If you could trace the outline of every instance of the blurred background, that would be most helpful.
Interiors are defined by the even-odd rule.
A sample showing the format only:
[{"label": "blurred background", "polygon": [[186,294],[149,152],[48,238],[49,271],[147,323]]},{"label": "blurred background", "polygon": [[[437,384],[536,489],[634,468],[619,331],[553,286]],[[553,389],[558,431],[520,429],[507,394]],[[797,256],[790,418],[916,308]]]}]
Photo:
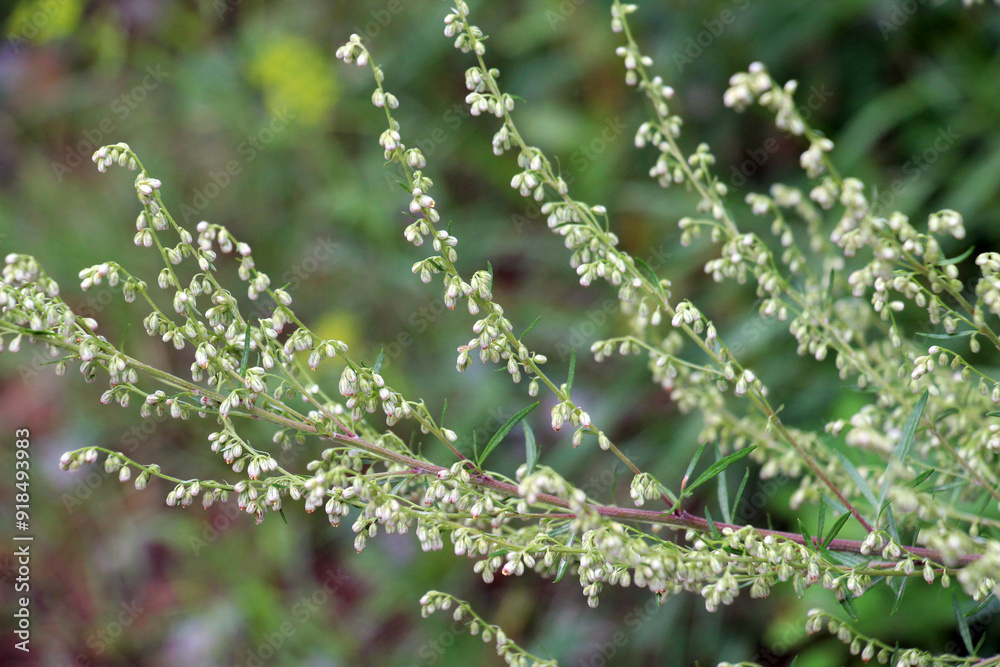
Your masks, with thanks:
[{"label": "blurred background", "polygon": [[[362,35],[398,98],[404,143],[424,150],[439,209],[459,239],[459,268],[466,274],[493,264],[496,296],[521,328],[544,315],[528,338],[559,378],[574,346],[579,352],[574,394],[636,463],[676,487],[697,442],[700,418],[680,415],[636,357],[595,364],[585,352],[593,340],[624,331],[614,292],[603,285],[580,289],[561,241],[508,185],[516,167],[513,154],[495,159],[489,146],[496,120],[468,117],[462,72],[473,63],[441,35],[448,3],[427,0],[316,2],[24,0],[3,5],[0,57],[0,253],[33,253],[62,286],[65,300],[138,357],[183,374],[190,360],[141,334],[142,309],[109,290],[79,291],[78,270],[112,258],[153,284],[159,258],[131,244],[138,204],[127,172],[97,173],[89,157],[102,144],[126,141],[138,152],[179,223],[220,222],[253,247],[258,266],[291,291],[297,313],[318,332],[350,343],[355,357],[371,362],[382,348],[386,380],[411,398],[423,397],[434,413],[448,400],[448,422],[468,450],[530,401],[524,390],[477,363],[462,376],[454,372],[455,347],[469,341],[472,316],[443,309],[439,285],[423,285],[408,270],[423,254],[402,240],[407,200],[376,143],[385,117],[370,105],[371,73],[337,63],[333,52],[354,32]],[[1,522],[13,525],[13,429],[29,428],[32,440],[32,653],[13,650],[11,614],[4,612],[0,665],[493,665],[497,656],[444,615],[421,620],[418,599],[430,587],[455,593],[530,649],[568,665],[707,665],[750,658],[763,664],[820,667],[854,664],[845,647],[829,636],[803,636],[804,610],[833,602],[820,590],[799,601],[788,588],[708,614],[700,597],[680,595],[662,606],[637,589],[608,590],[592,611],[571,576],[554,586],[531,575],[484,584],[451,549],[424,555],[413,536],[379,536],[358,556],[350,530],[289,508],[287,525],[272,514],[260,527],[230,505],[180,510],[163,505],[169,485],[154,480],[142,493],[96,466],[68,474],[57,469],[62,452],[92,445],[111,447],[182,478],[206,473],[226,478],[227,467],[207,449],[211,424],[139,418],[138,410],[99,405],[103,380],[88,386],[75,371],[60,379],[27,344],[18,355],[0,354]],[[799,147],[758,111],[739,116],[720,104],[729,75],[760,59],[780,81],[794,77],[811,122],[836,141],[839,168],[877,188],[886,207],[920,217],[945,206],[965,213],[969,237],[946,252],[1000,247],[1000,15],[995,7],[895,0],[679,0],[643,4],[632,25],[660,75],[677,89],[687,149],[707,140],[748,229],[762,228],[740,205],[743,190],[762,190],[775,180],[800,184]],[[609,1],[541,0],[534,2],[472,3],[474,21],[490,36],[488,62],[499,69],[504,89],[524,99],[515,116],[526,138],[559,159],[577,199],[606,205],[623,247],[674,280],[674,292],[697,302],[767,384],[789,423],[809,429],[856,410],[867,398],[839,381],[832,364],[797,358],[787,331],[757,317],[753,290],[711,283],[700,269],[714,250],[707,242],[682,249],[676,222],[693,211],[693,200],[680,189],[662,191],[645,175],[654,156],[634,150],[632,138],[646,112],[613,52],[621,39],[609,31]],[[950,600],[915,584],[895,617],[884,587],[858,601],[861,625],[887,641],[962,653]],[[627,482],[594,447],[575,448],[548,427],[547,396],[531,419],[543,460],[599,499],[627,501]],[[787,500],[796,485],[780,481],[746,490],[761,502],[741,513],[740,522],[792,526]],[[525,454],[514,434],[490,459],[499,470],[511,474]],[[1000,630],[993,605],[972,626],[995,651]],[[279,456],[284,466],[301,469],[322,447],[311,442]],[[16,573],[12,541],[3,540],[0,556],[5,601]],[[332,389],[341,369],[333,362],[320,370]],[[260,444],[271,434],[262,428],[248,434]]]}]

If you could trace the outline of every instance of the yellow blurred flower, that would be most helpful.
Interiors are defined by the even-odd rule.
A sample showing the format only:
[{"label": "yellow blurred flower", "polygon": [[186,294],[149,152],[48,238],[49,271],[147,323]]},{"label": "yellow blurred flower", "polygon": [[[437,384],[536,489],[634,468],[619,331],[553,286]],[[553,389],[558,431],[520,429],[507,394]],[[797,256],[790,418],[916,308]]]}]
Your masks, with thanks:
[{"label": "yellow blurred flower", "polygon": [[338,85],[329,61],[322,51],[306,39],[287,35],[272,37],[256,54],[250,68],[250,79],[262,89],[268,108],[286,108],[303,124],[315,126],[321,123],[332,107],[338,95]]},{"label": "yellow blurred flower", "polygon": [[23,0],[18,3],[8,19],[5,31],[10,39],[30,41],[41,44],[64,36],[75,30],[79,23],[83,6],[82,0]]}]

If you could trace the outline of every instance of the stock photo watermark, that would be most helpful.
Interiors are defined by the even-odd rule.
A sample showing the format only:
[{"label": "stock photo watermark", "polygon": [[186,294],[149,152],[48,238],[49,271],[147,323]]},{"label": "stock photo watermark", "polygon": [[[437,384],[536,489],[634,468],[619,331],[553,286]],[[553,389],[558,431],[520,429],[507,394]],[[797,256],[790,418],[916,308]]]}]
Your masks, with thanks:
[{"label": "stock photo watermark", "polygon": [[13,633],[17,640],[14,644],[14,648],[25,653],[30,653],[31,631],[31,600],[32,548],[33,536],[29,534],[30,529],[31,497],[31,435],[29,430],[23,428],[13,431],[13,439],[15,458],[13,473],[14,501],[14,527],[17,531],[13,537],[13,556],[16,566],[13,587],[15,610],[12,615],[14,628]]},{"label": "stock photo watermark", "polygon": [[744,11],[750,4],[750,0],[732,0],[735,9],[726,7],[714,18],[702,21],[704,29],[692,35],[688,35],[684,42],[683,46],[673,52],[671,56],[671,60],[679,72],[683,72],[685,68],[703,55],[725,31],[727,27],[735,23],[740,12]]},{"label": "stock photo watermark", "polygon": [[209,171],[209,182],[200,188],[195,189],[189,201],[178,206],[182,217],[187,224],[199,218],[201,213],[227,188],[233,183],[235,178],[242,173],[245,166],[253,162],[275,139],[279,135],[287,129],[295,117],[286,107],[274,112],[267,123],[245,138],[237,147],[237,154],[241,158],[227,161],[222,169]]}]

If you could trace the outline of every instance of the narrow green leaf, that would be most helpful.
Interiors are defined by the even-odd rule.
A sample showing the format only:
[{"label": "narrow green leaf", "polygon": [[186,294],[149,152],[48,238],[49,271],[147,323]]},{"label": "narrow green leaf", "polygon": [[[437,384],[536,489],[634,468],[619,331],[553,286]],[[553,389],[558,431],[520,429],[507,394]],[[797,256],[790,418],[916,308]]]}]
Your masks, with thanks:
[{"label": "narrow green leaf", "polygon": [[947,491],[953,491],[957,493],[959,489],[965,488],[968,484],[963,480],[959,480],[955,482],[935,486],[930,489],[931,493],[935,494]]},{"label": "narrow green leaf", "polygon": [[490,287],[492,290],[492,286],[494,275],[494,273],[493,268],[490,262],[488,260],[487,265],[488,269],[488,273],[490,277]]},{"label": "narrow green leaf", "polygon": [[473,435],[473,458],[476,463],[477,467],[481,467],[481,463],[480,456],[478,451],[477,434],[474,430]]},{"label": "narrow green leaf", "polygon": [[567,391],[570,391],[572,388],[575,372],[575,365],[576,361],[575,348],[571,348],[571,354],[570,358],[568,375],[567,386]]},{"label": "narrow green leaf", "polygon": [[506,555],[509,551],[509,549],[500,549],[487,554],[487,560],[494,557]]},{"label": "narrow green leaf", "polygon": [[534,471],[538,458],[538,450],[534,434],[528,423],[524,422],[522,426],[524,432],[526,452],[527,475],[529,475]]},{"label": "narrow green leaf", "polygon": [[644,260],[637,257],[634,260],[635,265],[639,271],[658,291],[660,290],[659,283],[659,279],[655,273]]},{"label": "narrow green leaf", "polygon": [[713,478],[741,459],[750,454],[758,445],[752,445],[752,446],[736,451],[717,461],[699,476],[697,480],[686,489],[686,491],[691,491]]},{"label": "narrow green leaf", "polygon": [[904,592],[909,580],[908,578],[905,577],[901,578],[896,578],[899,582],[895,600],[889,615],[894,615],[897,611],[903,597]]},{"label": "narrow green leaf", "polygon": [[447,399],[444,399],[442,413],[439,421],[439,425],[443,427],[447,409],[448,406]]},{"label": "narrow green leaf", "polygon": [[736,517],[737,510],[749,478],[750,470],[747,468],[732,503],[731,515]]},{"label": "narrow green leaf", "polygon": [[868,483],[849,459],[840,452],[837,452],[838,457],[848,473],[864,497],[869,502],[873,509],[877,509],[879,506],[874,493]]},{"label": "narrow green leaf", "polygon": [[611,498],[614,498],[616,493],[617,482],[622,469],[616,464],[612,470],[613,474],[613,478],[611,488]]},{"label": "narrow green leaf", "polygon": [[[689,463],[682,480],[682,490],[679,497],[673,499],[672,504],[668,510],[663,514],[667,515],[672,514],[680,504],[682,499],[688,495],[690,489],[686,485],[691,476],[693,471],[705,448],[708,443],[702,443]],[[669,495],[673,498],[673,493]]]},{"label": "narrow green leaf", "polygon": [[287,525],[288,523],[287,519],[283,511],[283,509],[279,509],[279,514],[284,524]]},{"label": "narrow green leaf", "polygon": [[951,265],[959,263],[965,259],[970,256],[974,249],[974,246],[971,246],[962,253],[956,257],[943,260],[935,263],[939,266],[944,266]]},{"label": "narrow green leaf", "polygon": [[813,539],[803,521],[799,518],[797,519],[800,532],[803,537],[805,541],[805,546],[810,550],[815,550],[816,544]]},{"label": "narrow green leaf", "polygon": [[844,599],[840,600],[840,603],[852,621],[858,622],[859,618],[858,613],[855,605],[853,595],[848,591],[845,595]]},{"label": "narrow green leaf", "polygon": [[990,595],[977,605],[964,614],[966,618],[970,618],[976,616],[995,601],[995,597],[992,595]]},{"label": "narrow green leaf", "polygon": [[921,473],[911,482],[911,486],[915,488],[919,486],[925,481],[934,473],[934,469],[928,469]]},{"label": "narrow green leaf", "polygon": [[944,419],[959,412],[959,409],[956,407],[949,407],[938,414],[934,419],[935,423],[938,423]]},{"label": "narrow green leaf", "polygon": [[887,519],[887,529],[890,535],[898,544],[902,544],[898,528],[890,505],[887,505],[885,509],[885,515]]},{"label": "narrow green leaf", "polygon": [[[706,443],[702,443],[704,444],[700,445],[694,456],[691,460],[684,475],[684,480],[689,480],[692,473],[706,446]],[[685,489],[686,492],[686,486]]]},{"label": "narrow green leaf", "polygon": [[952,599],[953,607],[960,635],[967,650],[970,656],[975,656],[975,650],[973,644],[967,618],[961,611],[958,600],[957,593],[953,591]]},{"label": "narrow green leaf", "polygon": [[520,335],[519,339],[523,339],[536,325],[541,319],[541,314],[535,318],[535,319],[524,332]]},{"label": "narrow green leaf", "polygon": [[42,362],[38,364],[40,367],[44,367],[52,365],[56,365],[64,362],[73,361],[79,357],[72,357],[67,355],[62,357],[57,358],[50,361]]},{"label": "narrow green leaf", "polygon": [[405,485],[411,481],[409,478],[405,477],[394,485],[389,494],[394,496],[398,494]]},{"label": "narrow green leaf", "polygon": [[929,397],[929,392],[925,390],[905,424],[901,433],[900,440],[894,453],[904,463],[908,459],[913,439]]},{"label": "narrow green leaf", "polygon": [[[892,460],[897,461],[900,465],[904,465],[908,459],[915,433],[925,408],[930,393],[925,390],[902,428],[898,442],[893,452]],[[885,474],[877,507],[876,520],[884,510],[890,482],[890,474]]]},{"label": "narrow green leaf", "polygon": [[709,508],[707,506],[705,509],[705,515],[711,537],[717,540],[721,538],[720,534],[716,527]]},{"label": "narrow green leaf", "polygon": [[821,548],[826,549],[836,537],[852,515],[848,510],[838,518],[831,528],[829,533],[823,541]]},{"label": "narrow green leaf", "polygon": [[972,329],[951,333],[929,333],[917,332],[917,335],[920,336],[934,339],[945,340],[960,338],[969,336],[976,333],[976,330]]},{"label": "narrow green leaf", "polygon": [[[126,324],[125,329],[121,337],[119,346],[119,350],[124,350],[125,338],[130,328],[131,324]],[[249,332],[249,326],[248,329]],[[242,371],[241,374],[242,377]]]},{"label": "narrow green leaf", "polygon": [[251,328],[248,324],[247,326],[244,339],[244,348],[238,375],[242,378],[245,378],[245,375],[248,364],[250,350]]},{"label": "narrow green leaf", "polygon": [[379,350],[380,351],[373,366],[373,373],[379,373],[381,369],[384,359],[384,348]]},{"label": "narrow green leaf", "polygon": [[828,279],[828,284],[827,289],[825,295],[825,302],[828,304],[832,303],[832,300],[835,280],[835,269],[831,268]]},{"label": "narrow green leaf", "polygon": [[826,508],[825,498],[821,495],[820,500],[820,504],[818,516],[817,538],[821,542],[823,539],[827,506]]},{"label": "narrow green leaf", "polygon": [[732,523],[732,516],[728,499],[728,494],[727,481],[725,471],[717,477],[718,487],[718,500],[722,514],[725,523]]},{"label": "narrow green leaf", "polygon": [[849,552],[827,551],[823,553],[827,559],[834,563],[846,566],[850,568],[855,568],[861,566],[866,566],[871,562],[871,558]]},{"label": "narrow green leaf", "polygon": [[478,462],[481,465],[493,450],[498,445],[514,426],[522,420],[533,410],[539,405],[537,401],[519,411],[513,416],[495,433],[486,446]]},{"label": "narrow green leaf", "polygon": [[553,537],[569,532],[571,528],[571,523],[565,522],[558,527],[548,531],[546,531],[546,534]]},{"label": "narrow green leaf", "polygon": [[[560,562],[556,577],[553,579],[553,583],[558,583],[564,575],[567,569],[568,559],[562,558]],[[575,540],[575,533],[570,536],[570,537],[566,545],[568,547],[572,547]]]},{"label": "narrow green leaf", "polygon": [[991,417],[1000,417],[1000,411],[993,411],[986,413],[985,417],[986,416]]}]

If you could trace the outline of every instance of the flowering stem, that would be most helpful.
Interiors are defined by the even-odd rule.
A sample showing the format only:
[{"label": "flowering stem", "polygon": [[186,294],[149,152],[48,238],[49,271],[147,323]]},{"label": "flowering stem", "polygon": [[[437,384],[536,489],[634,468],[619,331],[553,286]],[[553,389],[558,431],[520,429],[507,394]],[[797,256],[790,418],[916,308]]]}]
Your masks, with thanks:
[{"label": "flowering stem", "polygon": [[[867,531],[871,532],[873,528],[823,471],[815,460],[795,438],[782,425],[776,413],[754,382],[747,393],[751,401],[769,421],[773,421],[784,439],[789,443],[811,471],[836,497],[851,513]],[[542,165],[539,171],[548,186],[557,192],[565,204],[574,210],[579,218],[601,242],[607,252],[628,258],[626,253],[617,250],[591,210],[569,197],[565,187],[560,187],[561,179],[557,179],[548,160],[543,157]],[[636,268],[630,256],[625,265],[629,280],[639,284],[648,296],[663,306],[666,313],[673,317],[676,311],[661,292],[659,285],[655,285]],[[718,338],[719,351],[713,350],[686,322],[679,325],[687,336],[721,367],[727,357],[742,373],[743,369],[724,343]],[[694,185],[705,199],[711,201],[715,200],[691,170],[670,133],[664,132],[673,152]],[[502,116],[513,143],[517,145],[523,156],[534,152],[521,137],[508,111],[504,108]],[[493,96],[498,100],[502,98],[502,94],[482,55],[477,50],[475,54],[484,80]],[[466,34],[475,39],[467,17],[459,16]],[[724,218],[732,233],[738,232],[724,209]],[[644,67],[638,63],[640,75],[648,85],[648,79]],[[631,45],[635,46],[626,25],[626,34]],[[666,123],[657,108],[657,116],[662,125]]]}]

